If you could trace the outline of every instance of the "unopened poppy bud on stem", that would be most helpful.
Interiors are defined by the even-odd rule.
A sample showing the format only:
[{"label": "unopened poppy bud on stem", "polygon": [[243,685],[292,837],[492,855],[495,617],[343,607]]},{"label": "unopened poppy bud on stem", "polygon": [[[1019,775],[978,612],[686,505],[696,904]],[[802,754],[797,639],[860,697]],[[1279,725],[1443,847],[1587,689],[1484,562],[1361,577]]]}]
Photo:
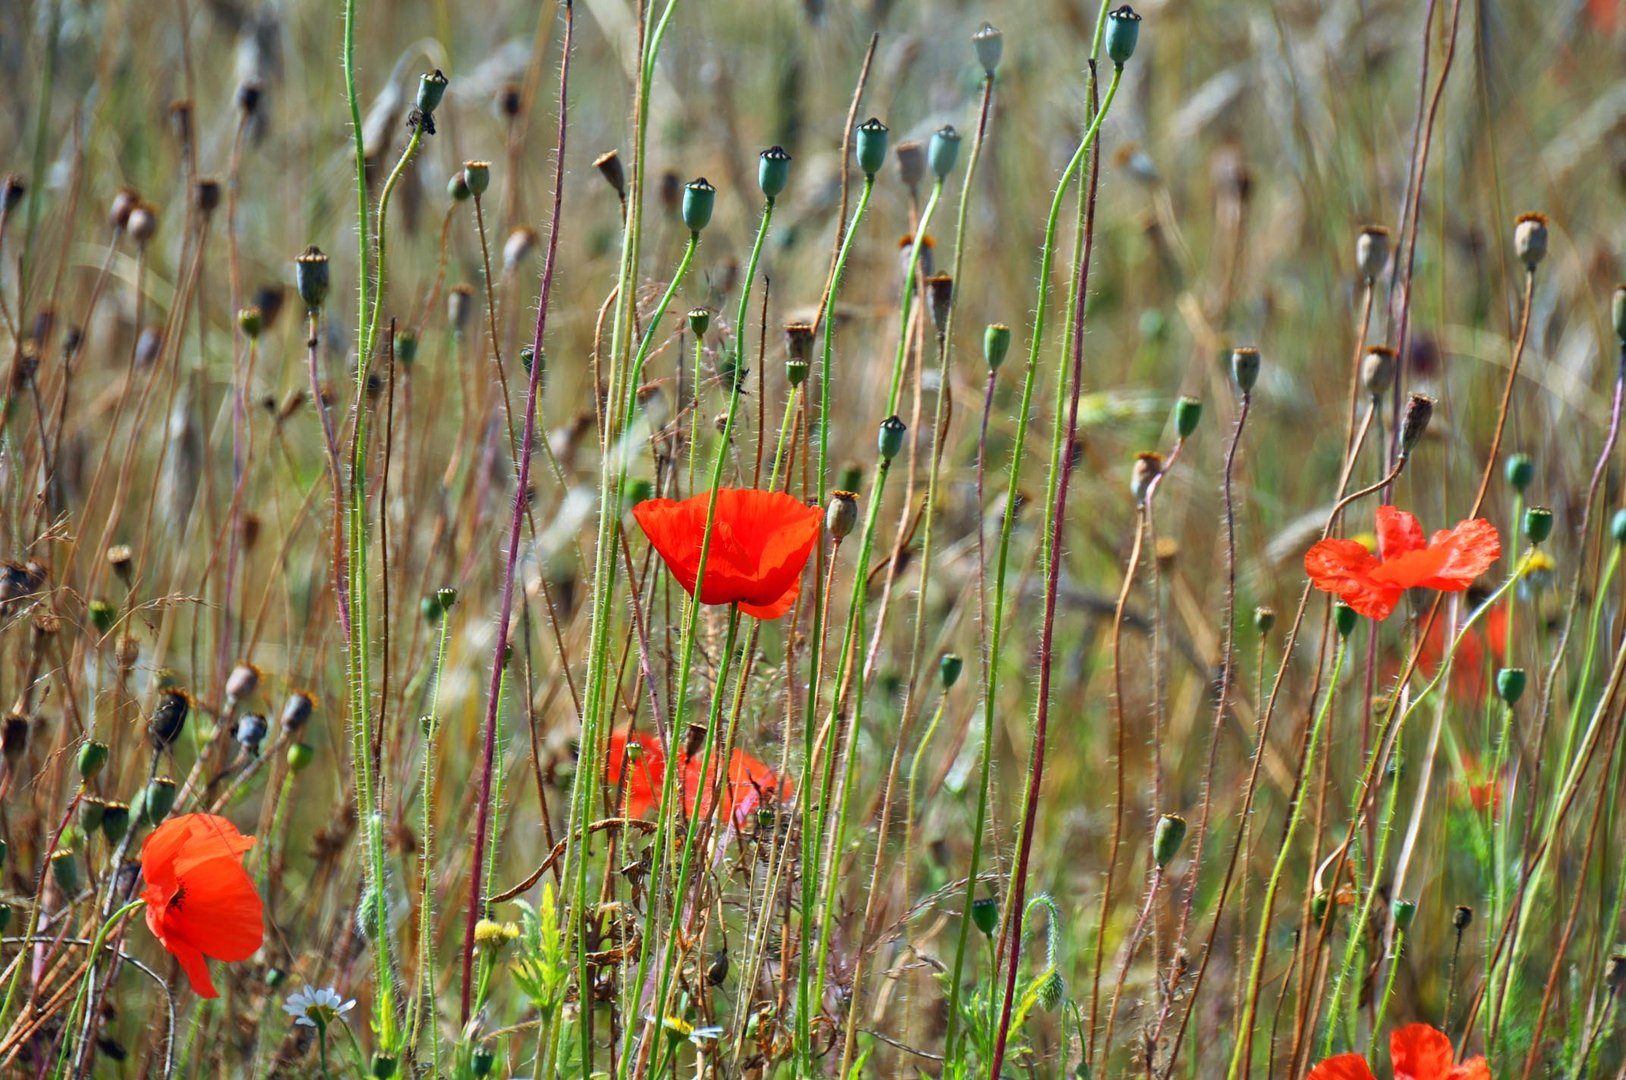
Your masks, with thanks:
[{"label": "unopened poppy bud on stem", "polygon": [[96,741],[89,741],[81,745],[77,758],[77,764],[81,779],[87,781],[95,777],[106,764],[110,752],[107,744]]},{"label": "unopened poppy bud on stem", "polygon": [[1390,233],[1385,227],[1369,225],[1362,228],[1357,238],[1356,247],[1356,260],[1358,272],[1367,283],[1371,283],[1382,274],[1388,262],[1390,250]]},{"label": "unopened poppy bud on stem", "polygon": [[174,688],[161,691],[152,717],[148,725],[148,736],[155,750],[163,750],[171,746],[184,729],[191,705],[190,696],[183,690]]},{"label": "unopened poppy bud on stem", "polygon": [[1143,504],[1150,492],[1155,481],[1162,475],[1164,460],[1161,454],[1154,452],[1143,452],[1138,454],[1132,467],[1131,484],[1131,493],[1137,504]]},{"label": "unopened poppy bud on stem", "polygon": [[1518,216],[1516,220],[1514,238],[1516,254],[1529,272],[1533,272],[1546,255],[1548,247],[1548,220],[1545,215],[1538,213],[1526,213]]},{"label": "unopened poppy bud on stem", "polygon": [[1431,420],[1435,403],[1433,399],[1420,393],[1415,393],[1410,396],[1402,418],[1400,437],[1400,456],[1404,458],[1409,456],[1426,431]]},{"label": "unopened poppy bud on stem", "polygon": [[1504,703],[1511,706],[1517,703],[1524,693],[1527,682],[1526,670],[1520,668],[1502,668],[1496,674],[1496,688],[1498,696]]},{"label": "unopened poppy bud on stem", "polygon": [[1505,466],[1505,474],[1507,482],[1517,491],[1522,492],[1527,488],[1534,478],[1534,463],[1528,454],[1517,453],[1509,456]]},{"label": "unopened poppy bud on stem", "polygon": [[1173,814],[1163,814],[1158,820],[1154,829],[1153,844],[1153,857],[1155,865],[1160,869],[1165,868],[1177,855],[1187,832],[1187,823],[1183,817]]},{"label": "unopened poppy bud on stem", "polygon": [[991,937],[997,926],[999,910],[997,900],[987,897],[981,897],[973,900],[971,911],[972,920],[977,929],[986,936]]},{"label": "unopened poppy bud on stem", "polygon": [[1391,904],[1391,918],[1396,928],[1402,930],[1408,929],[1414,920],[1417,907],[1415,901],[1397,898]]},{"label": "unopened poppy bud on stem", "polygon": [[685,187],[681,207],[681,217],[686,227],[694,234],[700,233],[710,222],[715,204],[716,188],[708,181],[703,176],[689,182]]},{"label": "unopened poppy bud on stem", "polygon": [[946,690],[952,687],[958,680],[963,669],[964,659],[957,653],[948,653],[941,658],[939,667],[940,681],[942,688]]},{"label": "unopened poppy bud on stem", "polygon": [[1262,363],[1259,350],[1254,347],[1237,347],[1232,350],[1230,362],[1232,376],[1239,389],[1245,394],[1251,392],[1257,381]]},{"label": "unopened poppy bud on stem", "polygon": [[994,322],[985,328],[983,345],[985,362],[991,370],[997,370],[1003,363],[1008,353],[1012,335],[1009,325]]},{"label": "unopened poppy bud on stem", "polygon": [[1334,621],[1336,630],[1341,638],[1347,638],[1356,626],[1358,619],[1358,614],[1355,609],[1344,603],[1340,602],[1334,605]]},{"label": "unopened poppy bud on stem", "polygon": [[1362,385],[1370,397],[1377,398],[1387,393],[1393,385],[1396,363],[1396,351],[1388,346],[1375,345],[1368,348],[1362,362]]},{"label": "unopened poppy bud on stem", "polygon": [[460,169],[447,181],[447,195],[455,202],[463,202],[468,200],[472,195],[464,178],[464,173]]}]

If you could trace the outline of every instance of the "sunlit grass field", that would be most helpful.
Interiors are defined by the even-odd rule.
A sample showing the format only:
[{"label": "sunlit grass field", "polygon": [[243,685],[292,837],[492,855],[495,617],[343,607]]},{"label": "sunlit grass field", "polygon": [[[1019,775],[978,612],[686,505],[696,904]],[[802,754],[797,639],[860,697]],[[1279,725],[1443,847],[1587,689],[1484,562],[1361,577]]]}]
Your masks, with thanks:
[{"label": "sunlit grass field", "polygon": [[0,1075],[23,1077],[1369,1077],[1626,1078],[1626,644],[1621,419],[1626,317],[1626,6],[1615,0],[1058,3],[1054,0],[539,0],[535,3],[0,0],[0,859]]}]

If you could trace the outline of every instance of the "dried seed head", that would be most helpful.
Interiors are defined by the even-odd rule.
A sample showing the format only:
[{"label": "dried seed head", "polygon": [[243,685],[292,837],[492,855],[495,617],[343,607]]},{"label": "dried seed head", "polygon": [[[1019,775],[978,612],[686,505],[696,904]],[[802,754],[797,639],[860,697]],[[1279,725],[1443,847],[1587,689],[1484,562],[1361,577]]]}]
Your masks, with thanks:
[{"label": "dried seed head", "polygon": [[295,277],[296,288],[309,313],[319,312],[324,305],[330,286],[329,258],[315,245],[310,245],[296,258]]},{"label": "dried seed head", "polygon": [[1159,452],[1143,452],[1136,455],[1131,477],[1131,492],[1137,504],[1144,504],[1153,484],[1162,473],[1165,459]]},{"label": "dried seed head", "polygon": [[13,712],[0,719],[0,755],[9,763],[14,766],[27,750],[32,723],[30,718],[20,713]]},{"label": "dried seed head", "polygon": [[811,361],[814,338],[814,326],[807,322],[791,322],[786,324],[784,331],[788,356],[793,361],[799,361],[806,367]]},{"label": "dried seed head", "polygon": [[973,35],[971,39],[978,62],[983,69],[986,77],[992,80],[1002,57],[1003,45],[1003,34],[990,23],[985,21]]},{"label": "dried seed head", "polygon": [[1533,272],[1546,255],[1548,247],[1548,218],[1542,213],[1526,213],[1518,216],[1516,220],[1514,238],[1516,254],[1529,272]]},{"label": "dried seed head", "polygon": [[233,668],[228,677],[225,688],[228,703],[239,702],[253,695],[258,687],[262,677],[260,669],[255,665],[247,661],[239,661]]},{"label": "dried seed head", "polygon": [[1466,905],[1458,905],[1454,908],[1452,920],[1453,927],[1459,932],[1467,929],[1473,919],[1473,909]]},{"label": "dried seed head", "polygon": [[256,113],[261,103],[263,96],[262,88],[258,82],[246,81],[238,85],[235,96],[235,100],[238,107],[245,115],[251,116]]},{"label": "dried seed head", "polygon": [[626,199],[626,177],[624,167],[617,150],[612,149],[601,154],[592,164],[613,190],[619,199]]},{"label": "dried seed head", "polygon": [[513,230],[505,243],[502,254],[503,267],[506,272],[515,272],[535,250],[539,242],[539,235],[535,229],[529,226],[520,226]]},{"label": "dried seed head", "polygon": [[1393,385],[1396,363],[1396,351],[1389,347],[1375,344],[1367,349],[1362,365],[1362,383],[1368,394],[1375,398],[1386,394]]},{"label": "dried seed head", "polygon": [[219,179],[205,177],[199,179],[195,186],[194,193],[195,203],[199,210],[205,214],[209,214],[219,207],[223,196],[223,189]]},{"label": "dried seed head", "polygon": [[911,263],[914,262],[920,274],[929,278],[935,271],[935,240],[928,234],[920,237],[918,261],[915,256],[915,236],[911,234],[901,237],[898,243],[900,263],[900,272],[907,278],[911,271]]},{"label": "dried seed head", "polygon": [[455,336],[461,339],[466,329],[473,311],[473,288],[465,284],[459,284],[449,290],[447,298],[448,321]]},{"label": "dried seed head", "polygon": [[143,329],[138,339],[135,354],[136,365],[141,368],[147,368],[156,363],[162,350],[164,340],[162,329],[158,326],[150,326]]},{"label": "dried seed head", "polygon": [[283,728],[290,733],[296,733],[304,728],[312,716],[316,703],[314,695],[304,690],[297,690],[289,695],[281,714],[280,721]]},{"label": "dried seed head", "polygon": [[1626,955],[1617,954],[1610,957],[1604,968],[1604,983],[1610,994],[1618,994],[1626,985]]},{"label": "dried seed head", "polygon": [[939,337],[946,333],[953,300],[954,284],[952,276],[946,273],[940,273],[931,276],[927,281],[927,286],[933,323]]},{"label": "dried seed head", "polygon": [[0,184],[0,211],[10,212],[20,204],[26,193],[26,182],[21,175],[14,173],[7,175]]},{"label": "dried seed head", "polygon": [[191,142],[193,135],[194,104],[190,99],[180,99],[169,104],[168,113],[172,128],[179,142],[186,146]]},{"label": "dried seed head", "polygon": [[110,227],[116,232],[127,230],[130,216],[141,201],[137,191],[128,187],[122,187],[115,195],[111,203],[109,218]]},{"label": "dried seed head", "polygon": [[268,731],[267,717],[260,714],[248,713],[239,718],[235,732],[235,738],[238,743],[251,753],[257,753]]},{"label": "dried seed head", "polygon": [[159,693],[156,707],[147,727],[149,739],[155,750],[161,751],[170,747],[183,731],[192,703],[187,691],[177,688],[168,688]]},{"label": "dried seed head", "polygon": [[853,492],[846,490],[838,490],[833,492],[826,512],[825,527],[832,537],[839,541],[851,533],[856,526],[858,515],[857,495]]},{"label": "dried seed head", "polygon": [[1356,249],[1356,262],[1358,271],[1363,280],[1369,283],[1376,280],[1383,272],[1388,262],[1390,251],[1390,234],[1388,229],[1375,225],[1369,225],[1362,228],[1357,236]]},{"label": "dried seed head", "polygon": [[1433,412],[1435,403],[1433,399],[1421,393],[1414,393],[1410,397],[1402,418],[1400,437],[1400,455],[1404,457],[1409,456],[1428,428]]},{"label": "dried seed head", "polygon": [[898,143],[893,152],[898,162],[900,179],[906,188],[912,190],[916,188],[924,177],[926,162],[925,148],[918,142],[910,140]]},{"label": "dried seed head", "polygon": [[1254,347],[1237,347],[1232,350],[1230,362],[1233,379],[1241,391],[1245,394],[1251,392],[1257,381],[1262,363],[1259,350]]},{"label": "dried seed head", "polygon": [[155,235],[158,223],[155,208],[143,202],[136,205],[129,211],[126,227],[128,234],[138,245],[143,246]]}]

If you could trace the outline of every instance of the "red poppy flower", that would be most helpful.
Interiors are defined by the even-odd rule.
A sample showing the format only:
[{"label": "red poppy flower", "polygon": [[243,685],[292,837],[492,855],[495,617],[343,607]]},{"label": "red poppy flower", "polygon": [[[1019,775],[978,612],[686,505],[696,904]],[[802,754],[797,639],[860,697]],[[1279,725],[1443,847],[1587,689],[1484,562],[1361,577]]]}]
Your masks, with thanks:
[{"label": "red poppy flower", "polygon": [[[1394,1080],[1491,1080],[1488,1064],[1483,1057],[1475,1057],[1458,1065],[1453,1063],[1453,1049],[1450,1039],[1443,1033],[1426,1024],[1412,1024],[1392,1032],[1390,1039],[1391,1061]],[[1311,1069],[1308,1080],[1376,1080],[1362,1055],[1351,1053],[1328,1058]]]},{"label": "red poppy flower", "polygon": [[146,921],[151,932],[182,966],[193,989],[203,998],[218,997],[204,958],[232,961],[245,960],[261,947],[263,936],[262,902],[240,858],[253,845],[255,838],[241,835],[231,822],[220,816],[197,813],[167,819],[144,842],[141,859]]},{"label": "red poppy flower", "polygon": [[[819,534],[822,512],[782,492],[725,488],[719,490],[700,603],[715,605],[739,603],[741,612],[762,619],[776,619],[788,612],[799,592],[801,574]],[[632,511],[651,543],[686,592],[694,594],[710,495],[704,492],[685,500],[649,499],[636,504]]]},{"label": "red poppy flower", "polygon": [[1496,528],[1484,519],[1465,520],[1450,530],[1442,530],[1426,541],[1416,517],[1392,506],[1380,506],[1376,513],[1378,545],[1377,555],[1352,539],[1331,539],[1318,542],[1305,554],[1304,565],[1313,584],[1322,591],[1336,594],[1358,613],[1378,621],[1388,617],[1407,588],[1429,588],[1450,593],[1464,590],[1499,558],[1501,549]]},{"label": "red poppy flower", "polygon": [[[1499,603],[1484,614],[1478,624],[1463,631],[1452,661],[1450,684],[1452,696],[1466,705],[1478,705],[1492,689],[1491,672],[1506,665],[1507,609]],[[1417,672],[1426,679],[1432,679],[1456,635],[1450,632],[1444,615],[1434,620],[1424,638],[1418,656]]]},{"label": "red poppy flower", "polygon": [[[643,817],[658,808],[665,771],[665,754],[657,737],[649,733],[620,731],[611,735],[607,780],[612,784],[624,784],[623,810],[629,817]],[[737,826],[742,824],[766,796],[787,796],[791,788],[769,766],[736,748],[731,752],[721,800],[724,811]],[[684,813],[694,817],[698,804],[700,816],[710,816],[713,812],[711,791],[719,779],[715,755],[706,771],[706,789],[702,798],[701,777],[703,758],[681,753]],[[629,743],[638,750],[636,754],[628,753]]]}]

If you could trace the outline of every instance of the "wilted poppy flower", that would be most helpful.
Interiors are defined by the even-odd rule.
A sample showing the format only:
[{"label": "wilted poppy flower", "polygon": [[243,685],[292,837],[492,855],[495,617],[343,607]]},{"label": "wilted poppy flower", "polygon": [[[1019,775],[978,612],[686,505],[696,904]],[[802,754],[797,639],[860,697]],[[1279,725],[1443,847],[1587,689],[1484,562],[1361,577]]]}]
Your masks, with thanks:
[{"label": "wilted poppy flower", "polygon": [[1390,505],[1377,509],[1377,554],[1355,540],[1331,539],[1318,542],[1307,552],[1303,563],[1312,582],[1319,590],[1337,595],[1358,613],[1378,621],[1387,618],[1407,589],[1425,588],[1460,593],[1499,559],[1501,548],[1496,528],[1484,519],[1465,520],[1451,530],[1442,530],[1426,541],[1417,518]]},{"label": "wilted poppy flower", "polygon": [[[714,524],[699,602],[709,605],[738,604],[742,613],[761,619],[776,619],[788,612],[799,592],[801,574],[818,536],[822,511],[781,492],[726,488],[718,490]],[[651,543],[685,591],[694,594],[710,495],[704,492],[685,500],[649,499],[636,504],[632,511]]]},{"label": "wilted poppy flower", "polygon": [[[624,784],[623,810],[629,817],[643,817],[658,808],[666,767],[665,754],[657,737],[650,733],[619,731],[611,735],[607,774],[610,784]],[[742,824],[766,796],[788,795],[790,787],[769,766],[736,748],[731,752],[721,800],[724,811],[736,825]],[[684,812],[688,815],[710,816],[712,812],[712,790],[719,780],[716,756],[705,772],[705,789],[702,799],[701,778],[703,757],[680,752]]]},{"label": "wilted poppy flower", "polygon": [[240,858],[254,844],[254,838],[241,835],[230,821],[216,815],[193,813],[165,820],[144,842],[141,859],[147,927],[180,964],[197,994],[206,998],[218,997],[204,958],[232,961],[244,960],[260,948],[263,936],[262,902]]},{"label": "wilted poppy flower", "polygon": [[[1453,1063],[1453,1048],[1450,1039],[1442,1032],[1426,1024],[1412,1024],[1393,1031],[1389,1037],[1393,1080],[1492,1080],[1488,1065],[1484,1057],[1475,1057],[1459,1065]],[[1360,1054],[1350,1053],[1326,1059],[1311,1069],[1308,1080],[1376,1080],[1373,1073]]]}]

